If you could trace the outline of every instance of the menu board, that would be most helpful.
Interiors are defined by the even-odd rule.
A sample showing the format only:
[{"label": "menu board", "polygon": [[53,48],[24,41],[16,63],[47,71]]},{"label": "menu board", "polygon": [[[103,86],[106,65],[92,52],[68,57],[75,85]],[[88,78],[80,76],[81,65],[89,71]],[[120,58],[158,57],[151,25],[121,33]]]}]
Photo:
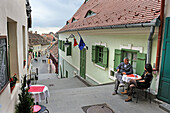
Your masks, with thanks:
[{"label": "menu board", "polygon": [[1,91],[4,87],[8,81],[9,79],[8,80],[7,67],[7,47],[6,38],[1,38],[0,36],[0,93]]}]

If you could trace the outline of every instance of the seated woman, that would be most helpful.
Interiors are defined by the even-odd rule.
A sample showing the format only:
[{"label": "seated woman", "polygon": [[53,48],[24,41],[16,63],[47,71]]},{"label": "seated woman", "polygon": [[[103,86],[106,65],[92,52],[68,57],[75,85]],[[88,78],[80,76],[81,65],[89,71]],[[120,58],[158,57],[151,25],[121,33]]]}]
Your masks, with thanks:
[{"label": "seated woman", "polygon": [[146,64],[144,68],[144,72],[142,76],[140,77],[142,78],[136,79],[131,79],[128,84],[128,88],[123,92],[120,93],[123,94],[128,94],[128,99],[125,100],[125,102],[133,101],[132,100],[132,96],[131,98],[132,92],[134,87],[141,88],[149,88],[150,87],[150,83],[153,77],[152,72],[152,68],[151,64]]}]

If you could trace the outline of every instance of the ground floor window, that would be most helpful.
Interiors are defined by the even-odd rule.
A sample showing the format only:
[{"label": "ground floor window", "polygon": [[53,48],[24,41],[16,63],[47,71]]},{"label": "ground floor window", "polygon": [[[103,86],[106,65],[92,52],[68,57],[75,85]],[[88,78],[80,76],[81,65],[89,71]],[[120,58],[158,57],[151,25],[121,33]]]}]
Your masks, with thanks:
[{"label": "ground floor window", "polygon": [[8,71],[7,66],[8,68],[7,57],[7,46],[6,37],[2,37],[1,35],[0,40],[0,94],[6,86],[6,84],[7,84],[9,80]]},{"label": "ground floor window", "polygon": [[133,52],[129,52],[125,50],[123,52],[123,58],[128,57],[130,65],[131,64],[133,68],[133,73],[136,73],[136,64],[137,52],[139,51]]},{"label": "ground floor window", "polygon": [[119,62],[123,62],[123,58],[126,57],[130,58],[129,59],[129,63],[132,65],[133,69],[133,73],[135,73],[141,75],[142,75],[143,71],[144,71],[144,67],[146,62],[146,54],[144,53],[140,53],[140,52],[136,50],[124,49],[118,50],[120,49],[115,49],[114,64],[114,69],[116,72],[116,67],[121,63]]},{"label": "ground floor window", "polygon": [[101,66],[105,68],[108,66],[108,58],[109,52],[108,48],[104,47],[105,46],[101,46],[95,45],[97,46],[92,46],[92,62],[96,63],[96,64]]}]

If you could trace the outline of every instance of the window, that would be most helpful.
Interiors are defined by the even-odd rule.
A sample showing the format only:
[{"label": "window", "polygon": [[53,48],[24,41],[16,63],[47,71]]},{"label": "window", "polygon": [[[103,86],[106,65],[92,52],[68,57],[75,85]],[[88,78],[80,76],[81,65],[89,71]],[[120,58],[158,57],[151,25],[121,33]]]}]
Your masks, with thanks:
[{"label": "window", "polygon": [[69,25],[69,22],[67,20],[66,25]]},{"label": "window", "polygon": [[72,23],[77,21],[74,17],[72,20]]},{"label": "window", "polygon": [[105,68],[108,66],[108,53],[109,51],[107,50],[109,49],[103,46],[92,46],[92,62],[96,63],[96,64]]},{"label": "window", "polygon": [[85,18],[86,18],[96,15],[96,13],[90,10],[89,10],[86,15]]},{"label": "window", "polygon": [[66,52],[65,51],[65,41],[62,41],[62,51]]},{"label": "window", "polygon": [[64,46],[65,42],[65,41],[60,40],[59,39],[58,44],[59,49],[60,49],[65,52],[65,44]]},{"label": "window", "polygon": [[0,95],[5,87],[6,89],[6,86],[9,80],[8,71],[8,67],[7,69],[8,65],[7,60],[8,60],[7,55],[7,44],[6,37],[4,37],[0,36],[0,46],[1,44],[0,49]]},{"label": "window", "polygon": [[133,50],[124,49],[120,50],[119,49],[115,49],[114,65],[114,69],[116,72],[116,67],[121,63],[119,62],[123,62],[123,58],[126,57],[130,58],[129,59],[129,63],[132,65],[133,69],[133,73],[135,73],[141,75],[143,74],[145,64],[146,60],[146,54],[144,53],[139,53],[139,51]]},{"label": "window", "polygon": [[73,43],[69,42],[69,47],[67,47],[67,51],[66,55],[69,56],[71,56],[72,52],[71,49],[72,51],[72,44]]},{"label": "window", "polygon": [[85,3],[89,1],[87,0],[85,0]]},{"label": "window", "polygon": [[98,47],[97,45],[97,47],[98,51],[97,49],[98,53],[97,55],[98,55],[97,61],[98,59],[98,63],[103,63],[103,48],[105,47]]},{"label": "window", "polygon": [[66,69],[66,78],[68,78],[68,71]]}]

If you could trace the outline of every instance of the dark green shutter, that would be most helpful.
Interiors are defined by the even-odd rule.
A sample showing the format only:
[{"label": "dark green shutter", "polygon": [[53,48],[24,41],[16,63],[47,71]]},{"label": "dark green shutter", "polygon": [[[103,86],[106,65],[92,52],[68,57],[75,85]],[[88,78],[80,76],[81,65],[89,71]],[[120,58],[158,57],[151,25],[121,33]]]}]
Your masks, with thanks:
[{"label": "dark green shutter", "polygon": [[61,42],[60,44],[60,40],[58,40],[58,48],[61,49],[60,46]]},{"label": "dark green shutter", "polygon": [[115,49],[114,63],[114,70],[116,71],[117,66],[121,63],[122,59],[122,51],[118,49]]},{"label": "dark green shutter", "polygon": [[60,40],[60,48],[62,51],[62,40]]},{"label": "dark green shutter", "polygon": [[146,54],[142,53],[137,53],[137,57],[136,66],[136,72],[138,75],[142,75],[143,73],[146,60]]},{"label": "dark green shutter", "polygon": [[67,49],[67,54],[66,52],[67,56],[71,56],[72,43],[70,41],[69,43],[69,47]]},{"label": "dark green shutter", "polygon": [[93,45],[92,48],[92,62],[96,63],[97,59],[96,57],[97,55],[97,47]]},{"label": "dark green shutter", "polygon": [[104,46],[103,51],[103,65],[104,67],[108,67],[108,58],[109,54],[108,56],[109,51],[107,47],[106,49]]},{"label": "dark green shutter", "polygon": [[62,43],[62,49],[65,53],[65,44],[64,46],[65,42],[64,40]]}]

